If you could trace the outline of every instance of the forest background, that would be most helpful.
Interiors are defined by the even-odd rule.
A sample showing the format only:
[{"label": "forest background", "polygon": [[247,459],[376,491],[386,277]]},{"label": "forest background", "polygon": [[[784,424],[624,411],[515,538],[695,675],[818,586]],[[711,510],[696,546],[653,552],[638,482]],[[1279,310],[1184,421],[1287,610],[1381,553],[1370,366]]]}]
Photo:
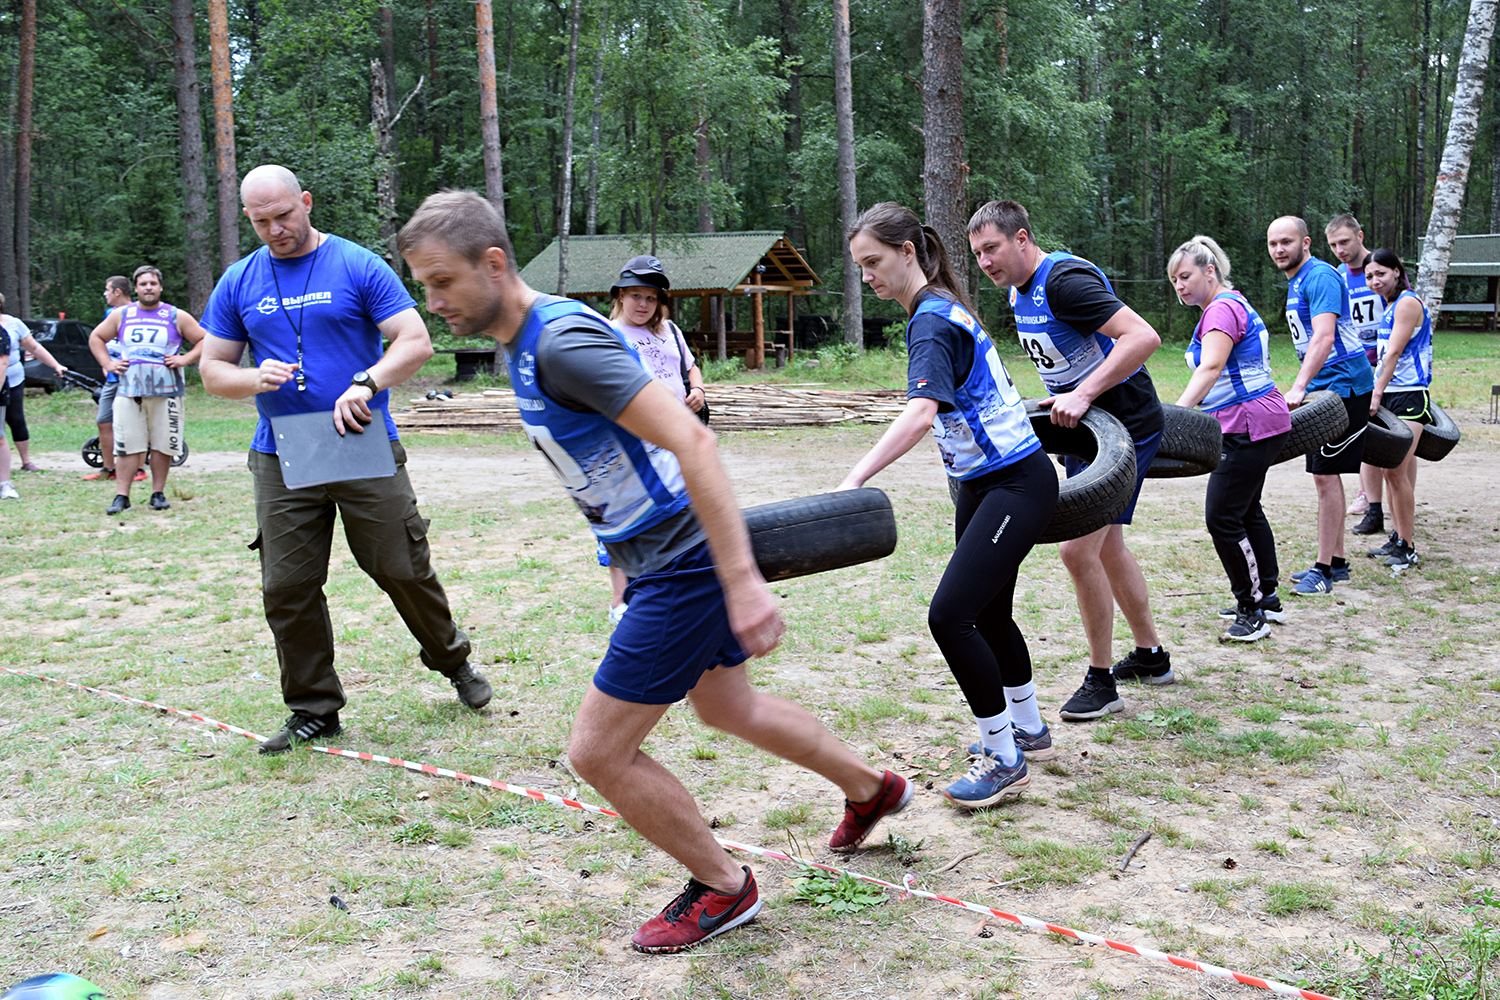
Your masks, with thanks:
[{"label": "forest background", "polygon": [[[1280,213],[1306,216],[1323,257],[1322,223],[1347,210],[1363,221],[1368,246],[1390,246],[1412,261],[1425,231],[1469,5],[1467,0],[1348,0],[1334,4],[1260,0],[1002,0],[926,0],[948,9],[959,29],[929,40],[928,61],[961,59],[959,158],[965,210],[1000,196],[1026,203],[1044,246],[1068,248],[1102,265],[1126,299],[1167,334],[1187,335],[1194,317],[1174,302],[1164,278],[1165,255],[1195,232],[1214,235],[1230,253],[1237,283],[1276,325],[1282,286],[1264,251],[1265,224]],[[486,189],[476,4],[454,0],[160,0],[2,0],[0,23],[0,286],[15,313],[98,318],[103,278],[151,262],[166,272],[167,297],[197,313],[226,262],[257,245],[245,219],[213,211],[219,181],[265,161],[288,164],[315,195],[315,225],[385,252],[389,233],[428,194],[446,186]],[[779,229],[804,251],[827,289],[798,310],[840,315],[842,275],[833,60],[835,7],[831,0],[487,0],[491,7],[505,213],[522,265],[558,235],[564,204],[571,233],[637,233],[650,249],[667,233]],[[924,3],[859,0],[850,5],[853,112],[859,207],[891,199],[924,211]],[[1500,75],[1493,53],[1459,233],[1500,231]],[[212,6],[224,6],[235,135],[216,137],[209,38]],[[29,241],[17,227],[24,140],[29,141]],[[998,290],[970,281],[989,322],[1005,314]],[[21,72],[29,8],[35,12],[34,81]],[[894,315],[897,309],[866,296],[865,313]],[[21,98],[35,88],[29,131]]]}]

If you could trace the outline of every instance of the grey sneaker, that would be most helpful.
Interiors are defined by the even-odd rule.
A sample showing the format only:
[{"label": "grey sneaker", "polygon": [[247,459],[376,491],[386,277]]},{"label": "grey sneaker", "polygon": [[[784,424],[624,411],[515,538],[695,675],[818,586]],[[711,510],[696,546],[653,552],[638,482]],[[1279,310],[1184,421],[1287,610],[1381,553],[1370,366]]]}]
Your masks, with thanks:
[{"label": "grey sneaker", "polygon": [[1234,621],[1222,636],[1223,641],[1253,642],[1264,637],[1270,633],[1270,626],[1255,608],[1240,610]]},{"label": "grey sneaker", "polygon": [[1097,719],[1112,713],[1123,712],[1125,705],[1123,699],[1119,696],[1115,684],[1098,679],[1093,673],[1088,673],[1081,686],[1064,705],[1059,712],[1061,718],[1068,721],[1087,721]]},{"label": "grey sneaker", "polygon": [[1390,553],[1382,558],[1380,562],[1398,572],[1420,565],[1421,558],[1412,545],[1404,540],[1399,540]]},{"label": "grey sneaker", "polygon": [[466,662],[461,668],[447,676],[457,693],[460,701],[469,708],[475,710],[481,709],[491,700],[493,693],[490,683]]},{"label": "grey sneaker", "polygon": [[1387,556],[1392,554],[1400,541],[1397,531],[1392,530],[1386,542],[1378,548],[1367,550],[1367,556],[1378,560],[1382,560]]},{"label": "grey sneaker", "polygon": [[311,716],[299,713],[292,714],[280,730],[258,746],[261,754],[275,754],[289,751],[294,741],[307,742],[318,738],[335,735],[342,731],[337,712],[321,716]]},{"label": "grey sneaker", "polygon": [[[1286,619],[1286,613],[1278,595],[1274,594],[1262,599],[1258,606],[1259,615],[1269,622],[1284,623]],[[1233,621],[1238,617],[1239,611],[1238,606],[1230,606],[1219,610],[1218,618],[1228,621]]]},{"label": "grey sneaker", "polygon": [[[1016,746],[1028,760],[1045,761],[1057,757],[1057,751],[1053,745],[1049,729],[1044,723],[1040,733],[1029,733],[1012,723],[1012,735]],[[967,752],[970,757],[983,757],[983,744],[976,742],[967,746]]]}]

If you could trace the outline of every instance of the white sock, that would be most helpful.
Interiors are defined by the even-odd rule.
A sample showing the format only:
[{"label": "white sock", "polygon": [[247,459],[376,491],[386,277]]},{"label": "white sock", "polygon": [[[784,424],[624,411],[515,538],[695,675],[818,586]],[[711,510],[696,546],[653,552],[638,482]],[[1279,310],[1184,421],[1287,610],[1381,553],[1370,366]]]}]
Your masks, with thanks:
[{"label": "white sock", "polygon": [[1035,696],[1034,683],[1028,682],[1020,686],[1003,688],[1009,711],[1015,725],[1026,733],[1034,735],[1041,733],[1044,728]]},{"label": "white sock", "polygon": [[1018,756],[1011,727],[1011,716],[1008,709],[997,715],[986,718],[975,717],[980,736],[980,740],[984,747],[996,755],[1006,764],[1014,764]]}]

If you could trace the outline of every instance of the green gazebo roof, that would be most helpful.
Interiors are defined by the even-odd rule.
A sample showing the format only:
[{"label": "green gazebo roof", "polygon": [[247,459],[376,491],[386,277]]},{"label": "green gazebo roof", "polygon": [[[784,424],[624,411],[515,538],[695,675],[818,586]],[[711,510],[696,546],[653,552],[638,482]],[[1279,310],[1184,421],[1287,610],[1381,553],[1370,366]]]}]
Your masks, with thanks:
[{"label": "green gazebo roof", "polygon": [[[671,296],[727,294],[750,287],[756,267],[761,265],[761,286],[781,293],[808,291],[821,281],[794,246],[777,230],[697,234],[657,234],[655,256],[660,259],[672,285]],[[569,268],[568,295],[573,296],[607,296],[620,274],[621,265],[634,256],[652,252],[650,234],[569,237]],[[556,239],[520,270],[521,278],[532,287],[545,292],[556,291],[558,274],[558,243]]]},{"label": "green gazebo roof", "polygon": [[[1500,234],[1476,234],[1455,236],[1448,274],[1452,276],[1500,276]],[[1418,261],[1425,243],[1425,237],[1419,237],[1418,242]]]}]

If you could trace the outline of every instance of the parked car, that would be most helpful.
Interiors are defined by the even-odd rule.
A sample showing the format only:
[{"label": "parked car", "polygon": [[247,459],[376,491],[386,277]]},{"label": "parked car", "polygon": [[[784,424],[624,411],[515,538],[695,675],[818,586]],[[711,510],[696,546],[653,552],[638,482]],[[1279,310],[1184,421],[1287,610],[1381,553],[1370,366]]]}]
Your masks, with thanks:
[{"label": "parked car", "polygon": [[[78,320],[66,319],[24,319],[33,336],[60,364],[100,381],[104,380],[104,372],[88,347],[88,342],[92,327]],[[64,384],[52,369],[26,351],[24,357],[27,387],[40,387],[50,393]]]}]

